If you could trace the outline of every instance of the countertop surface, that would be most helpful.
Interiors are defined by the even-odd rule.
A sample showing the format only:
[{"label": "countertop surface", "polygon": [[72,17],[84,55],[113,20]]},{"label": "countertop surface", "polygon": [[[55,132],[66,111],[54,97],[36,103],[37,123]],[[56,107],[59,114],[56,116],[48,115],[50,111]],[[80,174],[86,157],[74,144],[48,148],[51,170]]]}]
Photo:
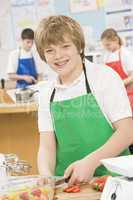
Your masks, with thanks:
[{"label": "countertop surface", "polygon": [[[13,101],[14,102],[10,102],[2,101],[0,104],[0,114],[4,114],[17,113],[27,113],[37,111],[38,107],[38,96],[36,95],[34,99],[34,102],[20,103],[16,103],[15,93],[17,89],[13,89],[11,90],[7,90],[6,92]],[[34,91],[37,88],[33,88]]]},{"label": "countertop surface", "polygon": [[38,106],[37,103],[33,102],[33,103],[18,104],[16,103],[12,104],[8,104],[4,103],[0,104],[0,114],[4,114],[17,113],[27,113],[37,111]]}]

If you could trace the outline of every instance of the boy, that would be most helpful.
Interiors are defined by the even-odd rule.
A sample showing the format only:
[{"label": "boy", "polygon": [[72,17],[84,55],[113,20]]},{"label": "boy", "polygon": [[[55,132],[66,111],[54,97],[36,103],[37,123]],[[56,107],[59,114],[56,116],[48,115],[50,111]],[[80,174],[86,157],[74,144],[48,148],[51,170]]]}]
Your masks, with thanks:
[{"label": "boy", "polygon": [[11,52],[10,56],[9,57],[8,71],[7,72],[10,79],[18,81],[17,82],[17,88],[24,88],[28,86],[28,85],[35,84],[40,76],[41,78],[41,72],[39,68],[40,63],[38,57],[37,59],[37,54],[33,53],[31,49],[32,49],[34,38],[34,33],[32,29],[27,28],[23,30],[21,34],[21,47]]},{"label": "boy", "polygon": [[112,70],[103,66],[94,64],[84,60],[84,52],[85,44],[83,32],[79,24],[73,19],[66,16],[58,15],[56,16],[51,16],[42,20],[37,29],[35,36],[35,42],[40,56],[58,75],[58,79],[55,81],[46,83],[40,85],[40,92],[38,118],[40,137],[40,144],[38,154],[38,166],[40,174],[47,176],[56,175],[61,176],[70,177],[69,184],[74,184],[80,182],[85,182],[91,179],[93,175],[98,176],[108,174],[108,172],[104,167],[100,165],[100,160],[106,158],[116,156],[120,154],[125,155],[129,154],[127,147],[133,142],[133,126],[132,113],[126,92],[122,82],[118,75]]}]

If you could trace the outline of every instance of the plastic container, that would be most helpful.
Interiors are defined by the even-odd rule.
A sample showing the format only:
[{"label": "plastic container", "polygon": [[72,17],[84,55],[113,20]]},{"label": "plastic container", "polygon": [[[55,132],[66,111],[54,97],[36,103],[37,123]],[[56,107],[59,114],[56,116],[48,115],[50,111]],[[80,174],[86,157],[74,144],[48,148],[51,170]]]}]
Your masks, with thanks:
[{"label": "plastic container", "polygon": [[54,181],[50,180],[47,179],[47,182],[48,183],[39,185],[38,183],[41,177],[39,176],[27,176],[23,177],[13,177],[9,179],[7,184],[1,189],[0,194],[0,200],[53,200],[54,194]]}]

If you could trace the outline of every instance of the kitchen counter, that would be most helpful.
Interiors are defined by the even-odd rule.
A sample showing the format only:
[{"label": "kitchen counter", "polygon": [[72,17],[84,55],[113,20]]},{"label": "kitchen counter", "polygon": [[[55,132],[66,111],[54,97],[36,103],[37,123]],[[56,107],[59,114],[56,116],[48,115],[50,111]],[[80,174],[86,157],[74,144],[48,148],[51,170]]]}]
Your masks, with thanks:
[{"label": "kitchen counter", "polygon": [[1,139],[0,146],[0,153],[14,153],[18,155],[21,160],[27,160],[32,167],[31,174],[37,174],[37,154],[39,142],[39,135],[37,121],[37,107],[38,107],[36,103],[29,103],[25,104],[0,104],[0,141]]},{"label": "kitchen counter", "polygon": [[12,113],[25,113],[37,111],[37,107],[38,107],[37,103],[31,103],[23,104],[19,104],[13,103],[15,104],[0,104],[0,114],[4,113],[2,114],[9,113],[7,114]]},{"label": "kitchen counter", "polygon": [[91,186],[87,185],[82,185],[81,188],[81,192],[77,193],[67,193],[60,191],[62,190],[57,190],[56,193],[57,200],[100,200],[101,193],[96,191],[89,187]]}]

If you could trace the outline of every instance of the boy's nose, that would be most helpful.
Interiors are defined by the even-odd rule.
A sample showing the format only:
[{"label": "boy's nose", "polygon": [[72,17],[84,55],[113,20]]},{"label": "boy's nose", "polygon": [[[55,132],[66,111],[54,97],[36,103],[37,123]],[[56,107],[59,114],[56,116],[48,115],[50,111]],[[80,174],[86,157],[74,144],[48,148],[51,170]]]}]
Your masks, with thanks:
[{"label": "boy's nose", "polygon": [[62,53],[61,49],[56,49],[55,54],[55,58],[58,59],[62,57]]}]

